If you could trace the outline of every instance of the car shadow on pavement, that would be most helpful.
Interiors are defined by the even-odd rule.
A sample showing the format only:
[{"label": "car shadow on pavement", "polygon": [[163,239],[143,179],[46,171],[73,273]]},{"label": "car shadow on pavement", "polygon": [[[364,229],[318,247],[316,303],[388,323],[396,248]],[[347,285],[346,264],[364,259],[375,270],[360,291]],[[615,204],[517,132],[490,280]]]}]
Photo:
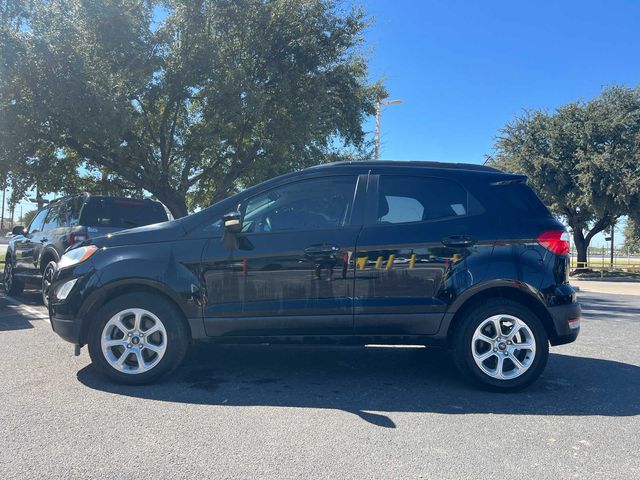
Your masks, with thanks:
[{"label": "car shadow on pavement", "polygon": [[236,406],[261,406],[336,409],[353,413],[369,423],[388,428],[395,428],[395,422],[385,413],[398,412],[427,412],[449,414],[491,413],[513,415],[569,415],[631,416],[640,414],[640,367],[608,360],[551,354],[544,375],[533,385],[521,392],[505,394],[482,391],[462,381],[445,351],[438,349],[371,347],[237,346],[198,346],[192,350],[184,365],[173,375],[158,384],[137,387],[117,385],[100,376],[90,364],[77,373],[79,381],[93,389],[133,397],[179,403]]},{"label": "car shadow on pavement", "polygon": [[589,319],[593,319],[602,318],[603,313],[611,315],[620,315],[636,317],[640,312],[640,307],[637,306],[637,296],[630,296],[616,295],[615,297],[601,298],[596,295],[590,295],[582,293],[579,298],[579,302],[582,308],[582,317]]},{"label": "car shadow on pavement", "polygon": [[1,310],[0,313],[0,331],[20,330],[33,328],[31,322],[21,314],[14,311],[11,306]]},{"label": "car shadow on pavement", "polygon": [[43,302],[42,297],[41,290],[37,289],[32,289],[30,288],[25,290],[20,296],[16,297],[11,297],[27,306],[43,307]]},{"label": "car shadow on pavement", "polygon": [[7,297],[4,293],[0,294],[0,331],[21,330],[33,328],[32,321],[39,320],[46,315],[44,310],[42,316],[35,318],[31,313],[27,314],[22,310],[22,305],[16,304],[16,301],[27,306],[35,306],[42,305],[42,298],[39,291],[30,291],[26,290],[24,294],[17,298],[11,297]]}]

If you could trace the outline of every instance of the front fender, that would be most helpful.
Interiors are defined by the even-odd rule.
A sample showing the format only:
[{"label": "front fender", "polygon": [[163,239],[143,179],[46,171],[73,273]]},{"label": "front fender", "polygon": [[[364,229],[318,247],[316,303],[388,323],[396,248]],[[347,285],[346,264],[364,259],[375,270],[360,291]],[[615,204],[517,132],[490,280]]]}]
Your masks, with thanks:
[{"label": "front fender", "polygon": [[[155,290],[165,295],[175,302],[187,318],[201,317],[201,299],[204,291],[199,273],[199,267],[203,241],[192,240],[178,243],[170,242],[107,248],[103,255],[99,253],[92,258],[98,279],[96,289],[88,295],[83,303],[81,315],[93,310],[96,305],[101,305],[116,294],[138,287]],[[194,243],[186,246],[185,243]]]}]

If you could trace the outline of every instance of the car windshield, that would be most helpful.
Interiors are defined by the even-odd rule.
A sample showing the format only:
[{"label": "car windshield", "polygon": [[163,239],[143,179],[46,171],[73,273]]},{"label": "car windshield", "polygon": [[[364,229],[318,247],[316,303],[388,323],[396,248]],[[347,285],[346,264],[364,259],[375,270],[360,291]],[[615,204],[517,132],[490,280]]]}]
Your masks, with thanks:
[{"label": "car windshield", "polygon": [[163,222],[168,220],[167,214],[162,205],[156,202],[128,199],[92,198],[85,204],[81,214],[80,225],[91,227],[129,228]]}]

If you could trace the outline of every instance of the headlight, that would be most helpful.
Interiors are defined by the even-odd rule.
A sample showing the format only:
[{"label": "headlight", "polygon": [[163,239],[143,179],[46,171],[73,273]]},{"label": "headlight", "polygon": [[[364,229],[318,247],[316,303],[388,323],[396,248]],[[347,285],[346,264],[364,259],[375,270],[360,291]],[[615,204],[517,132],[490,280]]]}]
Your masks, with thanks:
[{"label": "headlight", "polygon": [[90,246],[81,247],[71,250],[63,255],[58,263],[58,268],[63,268],[78,264],[85,261],[95,253],[99,249],[93,245],[88,245]]}]

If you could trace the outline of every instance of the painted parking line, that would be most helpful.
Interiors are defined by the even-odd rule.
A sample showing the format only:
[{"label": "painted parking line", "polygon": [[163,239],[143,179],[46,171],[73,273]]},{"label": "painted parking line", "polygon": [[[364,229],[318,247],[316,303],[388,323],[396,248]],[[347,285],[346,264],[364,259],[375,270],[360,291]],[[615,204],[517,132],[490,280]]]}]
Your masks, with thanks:
[{"label": "painted parking line", "polygon": [[14,306],[18,307],[18,311],[22,314],[26,314],[33,317],[32,320],[43,320],[50,324],[49,316],[47,312],[43,311],[44,307],[40,308],[26,305],[19,301],[0,292],[0,299],[4,299],[8,303]]}]

